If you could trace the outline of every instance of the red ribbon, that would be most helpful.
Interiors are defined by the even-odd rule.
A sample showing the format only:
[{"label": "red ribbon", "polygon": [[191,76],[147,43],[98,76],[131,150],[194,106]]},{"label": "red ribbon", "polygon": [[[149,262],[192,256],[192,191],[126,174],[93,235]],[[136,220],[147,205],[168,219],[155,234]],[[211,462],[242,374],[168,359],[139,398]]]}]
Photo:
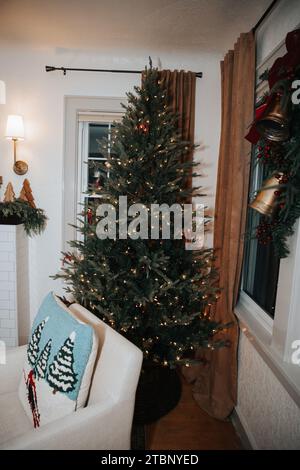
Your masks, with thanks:
[{"label": "red ribbon", "polygon": [[[278,81],[290,78],[291,80],[294,75],[295,69],[300,63],[300,29],[297,29],[288,33],[285,40],[287,52],[284,56],[277,59],[274,63],[268,74],[268,79],[269,89],[271,90]],[[271,96],[269,96],[264,104],[258,107],[255,112],[255,118],[249,132],[245,137],[248,141],[255,145],[256,145],[260,138],[260,135],[256,127],[256,123],[262,116],[270,102]]]},{"label": "red ribbon", "polygon": [[245,137],[249,142],[255,145],[257,144],[261,136],[260,135],[256,127],[256,123],[264,113],[266,108],[269,102],[265,102],[255,110],[255,118],[254,122],[251,127],[249,132],[248,133]]}]

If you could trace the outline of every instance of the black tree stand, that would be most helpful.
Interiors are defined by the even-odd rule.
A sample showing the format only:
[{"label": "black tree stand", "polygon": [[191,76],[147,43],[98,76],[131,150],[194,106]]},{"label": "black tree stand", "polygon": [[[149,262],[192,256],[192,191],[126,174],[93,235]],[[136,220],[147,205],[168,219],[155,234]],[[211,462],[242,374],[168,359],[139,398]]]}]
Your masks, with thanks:
[{"label": "black tree stand", "polygon": [[178,404],[181,396],[181,382],[176,369],[171,369],[164,367],[144,364],[137,389],[133,422],[132,437],[132,449],[137,450],[145,448],[145,437],[144,426],[155,422],[168,413]]}]

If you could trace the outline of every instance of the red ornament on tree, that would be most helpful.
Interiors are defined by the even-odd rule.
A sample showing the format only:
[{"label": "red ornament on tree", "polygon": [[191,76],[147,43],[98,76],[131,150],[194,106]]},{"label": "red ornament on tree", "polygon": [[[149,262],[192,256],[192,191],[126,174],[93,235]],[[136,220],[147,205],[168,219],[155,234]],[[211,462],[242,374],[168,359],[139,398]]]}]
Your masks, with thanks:
[{"label": "red ornament on tree", "polygon": [[141,133],[145,133],[145,134],[149,132],[149,124],[147,123],[141,123],[137,126],[138,128],[138,129]]},{"label": "red ornament on tree", "polygon": [[71,255],[66,254],[63,259],[62,261],[62,265],[64,266],[66,262],[71,262],[73,258],[72,257]]},{"label": "red ornament on tree", "polygon": [[87,211],[87,219],[89,224],[91,225],[92,223],[93,213],[91,208],[90,207]]}]

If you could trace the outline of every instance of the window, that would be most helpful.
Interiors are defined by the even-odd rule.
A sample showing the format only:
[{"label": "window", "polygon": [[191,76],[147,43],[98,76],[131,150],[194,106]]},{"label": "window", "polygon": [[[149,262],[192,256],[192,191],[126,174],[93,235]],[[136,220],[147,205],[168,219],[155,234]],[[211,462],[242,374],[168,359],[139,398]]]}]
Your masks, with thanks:
[{"label": "window", "polygon": [[[274,318],[279,270],[280,260],[275,254],[272,244],[266,245],[261,245],[255,237],[255,228],[263,221],[264,217],[254,210],[249,207],[247,215],[246,234],[243,273],[243,290],[272,318]],[[261,165],[257,165],[257,156],[253,150],[252,154],[249,196],[249,202],[251,202],[256,190],[260,188],[266,176],[264,169]]]},{"label": "window", "polygon": [[[280,260],[275,254],[272,244],[266,245],[260,244],[255,236],[255,228],[262,222],[264,218],[261,214],[249,207],[247,214],[245,245],[244,255],[243,274],[242,289],[257,305],[273,319],[275,313],[277,288],[279,273]],[[266,172],[262,164],[257,164],[257,156],[254,146],[252,152],[249,191],[249,202],[252,201],[255,193],[261,186],[266,177]],[[267,81],[259,82],[256,88],[256,106],[260,105],[261,98],[268,89]]]},{"label": "window", "polygon": [[120,121],[124,112],[122,104],[126,104],[125,98],[67,96],[65,100],[65,142],[63,198],[62,242],[62,252],[69,249],[68,241],[77,239],[78,233],[74,227],[78,215],[82,210],[82,204],[86,204],[90,196],[86,192],[88,188],[95,188],[94,198],[101,198],[101,188],[105,179],[110,176],[105,165],[105,158],[101,152],[98,142],[103,137],[110,139],[111,129],[114,121]]},{"label": "window", "polygon": [[[287,258],[280,260],[275,257],[271,246],[261,246],[256,239],[245,238],[243,273],[239,301],[235,309],[242,330],[248,337],[259,353],[268,364],[288,392],[298,401],[300,396],[300,371],[299,366],[293,363],[292,358],[294,341],[300,340],[300,317],[299,313],[300,297],[300,222],[295,225],[295,234],[288,239],[290,254]],[[284,55],[286,51],[284,39],[280,40],[274,45],[274,27],[271,27],[272,35],[267,34],[269,30],[265,26],[257,36],[257,56],[260,62],[257,68],[257,77],[256,98],[257,104],[267,88],[267,83],[258,79],[265,70],[270,68],[276,59]],[[265,177],[263,166],[256,164],[257,159],[252,155],[249,195],[249,202],[253,200],[254,193],[260,186]],[[260,221],[261,215],[249,207],[247,217],[247,233],[256,227]],[[283,39],[288,31],[280,32]],[[266,54],[266,48],[271,53]],[[273,43],[273,49],[269,46]]]},{"label": "window", "polygon": [[[87,208],[88,204],[93,201],[97,202],[97,199],[101,199],[102,193],[106,178],[109,178],[109,170],[106,165],[107,155],[101,152],[101,146],[103,139],[107,139],[108,145],[108,155],[110,152],[110,146],[111,132],[113,128],[113,124],[112,120],[117,116],[103,116],[100,114],[97,116],[89,116],[88,118],[84,115],[79,115],[78,156],[78,180],[77,184],[78,190],[77,202],[78,208],[78,214],[82,213],[83,208]],[[76,236],[79,236],[78,231]]]}]

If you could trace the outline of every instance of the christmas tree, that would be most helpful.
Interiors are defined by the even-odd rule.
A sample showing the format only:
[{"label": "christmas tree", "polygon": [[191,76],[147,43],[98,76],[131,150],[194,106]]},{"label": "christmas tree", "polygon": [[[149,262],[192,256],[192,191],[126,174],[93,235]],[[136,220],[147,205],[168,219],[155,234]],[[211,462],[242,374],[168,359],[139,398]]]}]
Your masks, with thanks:
[{"label": "christmas tree", "polygon": [[63,345],[55,356],[52,362],[49,367],[49,371],[47,375],[47,381],[53,389],[53,393],[56,393],[56,391],[67,393],[74,390],[77,381],[76,374],[73,367],[74,361],[73,351],[76,334],[75,332],[72,332],[66,340]]},{"label": "christmas tree", "polygon": [[73,294],[77,302],[85,306],[143,350],[145,358],[150,361],[172,367],[179,363],[188,365],[193,360],[194,352],[198,347],[218,347],[224,345],[223,341],[215,339],[215,334],[223,328],[210,318],[210,307],[218,297],[216,282],[217,274],[213,266],[214,252],[209,249],[186,251],[184,239],[176,239],[174,232],[174,219],[169,219],[170,239],[151,239],[150,232],[148,240],[141,238],[131,224],[139,225],[129,215],[128,237],[120,236],[119,229],[124,226],[124,221],[117,205],[119,196],[127,196],[127,206],[141,203],[150,215],[150,204],[166,204],[170,207],[175,203],[184,203],[198,193],[199,188],[189,189],[185,183],[193,170],[194,163],[183,162],[183,156],[194,148],[191,144],[180,139],[176,124],[176,116],[169,110],[168,98],[160,80],[158,70],[151,67],[144,72],[142,87],[135,87],[135,94],[128,93],[128,104],[122,122],[115,125],[111,140],[103,144],[102,153],[106,152],[108,169],[110,176],[102,193],[102,201],[116,206],[116,233],[110,238],[98,238],[96,231],[99,218],[96,213],[97,202],[90,204],[78,229],[83,235],[83,241],[70,242],[72,249],[64,255],[64,265],[61,273],[55,278],[63,278],[67,285],[65,290]]},{"label": "christmas tree", "polygon": [[37,378],[45,378],[47,369],[48,361],[50,355],[51,349],[51,339],[49,339],[42,351],[37,362],[35,366],[35,371]]},{"label": "christmas tree", "polygon": [[34,367],[36,363],[38,358],[39,352],[39,344],[41,337],[42,332],[47,321],[48,321],[49,317],[46,317],[35,329],[33,333],[29,344],[27,350],[27,355],[29,363]]}]

